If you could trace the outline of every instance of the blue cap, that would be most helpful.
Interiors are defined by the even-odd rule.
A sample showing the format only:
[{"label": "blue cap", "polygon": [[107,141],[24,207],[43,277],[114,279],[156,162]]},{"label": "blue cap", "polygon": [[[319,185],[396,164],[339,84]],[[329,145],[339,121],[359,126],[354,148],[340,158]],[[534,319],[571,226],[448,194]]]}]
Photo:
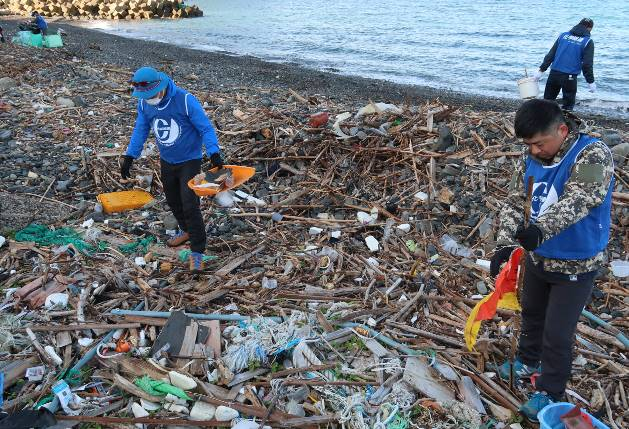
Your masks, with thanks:
[{"label": "blue cap", "polygon": [[142,99],[149,99],[154,97],[168,86],[169,80],[168,76],[164,72],[159,72],[153,68],[149,67],[142,67],[135,72],[131,81],[131,82],[134,87],[133,96]]}]

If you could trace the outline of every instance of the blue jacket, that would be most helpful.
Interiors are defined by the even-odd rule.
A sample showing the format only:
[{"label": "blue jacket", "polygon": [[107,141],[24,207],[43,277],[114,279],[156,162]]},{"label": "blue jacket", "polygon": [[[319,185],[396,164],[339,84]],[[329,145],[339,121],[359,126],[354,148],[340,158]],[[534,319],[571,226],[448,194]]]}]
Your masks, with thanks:
[{"label": "blue jacket", "polygon": [[48,26],[46,22],[42,16],[40,15],[38,15],[35,20],[35,22],[37,26],[40,30],[47,30]]},{"label": "blue jacket", "polygon": [[196,159],[201,159],[203,155],[203,145],[208,156],[219,152],[217,137],[214,129],[198,100],[191,94],[176,86],[171,80],[168,85],[166,94],[158,106],[151,106],[144,100],[138,101],[136,122],[126,154],[134,158],[139,158],[150,131],[155,135],[161,158],[168,163],[177,164]]},{"label": "blue jacket", "polygon": [[[533,252],[543,257],[568,260],[581,260],[591,258],[606,248],[610,236],[612,190],[615,182],[612,177],[605,199],[602,204],[591,209],[586,216],[551,238],[545,241]],[[534,176],[533,195],[531,210],[531,218],[533,222],[539,217],[543,216],[546,209],[558,201],[564,191],[564,187],[570,176],[576,161],[583,149],[598,139],[581,133],[578,139],[558,164],[544,165],[535,159],[529,156],[526,162],[526,168],[524,179],[526,185],[529,176]]]},{"label": "blue jacket", "polygon": [[540,69],[543,73],[550,66],[551,70],[574,75],[579,75],[582,70],[588,84],[594,82],[593,65],[594,47],[594,43],[590,36],[589,30],[584,26],[580,24],[568,31],[560,34],[552,48],[545,57]]}]

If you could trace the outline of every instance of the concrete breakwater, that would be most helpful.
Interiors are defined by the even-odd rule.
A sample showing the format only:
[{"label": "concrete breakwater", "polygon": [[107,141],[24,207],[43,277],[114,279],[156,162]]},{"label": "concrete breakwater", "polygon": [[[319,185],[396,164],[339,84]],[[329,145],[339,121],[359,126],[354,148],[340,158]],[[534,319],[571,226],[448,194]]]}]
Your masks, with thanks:
[{"label": "concrete breakwater", "polygon": [[0,9],[7,9],[14,14],[29,14],[35,10],[40,12],[43,16],[54,17],[93,19],[123,19],[130,20],[134,19],[171,18],[201,17],[203,13],[197,6],[185,4],[182,0],[0,0]]}]

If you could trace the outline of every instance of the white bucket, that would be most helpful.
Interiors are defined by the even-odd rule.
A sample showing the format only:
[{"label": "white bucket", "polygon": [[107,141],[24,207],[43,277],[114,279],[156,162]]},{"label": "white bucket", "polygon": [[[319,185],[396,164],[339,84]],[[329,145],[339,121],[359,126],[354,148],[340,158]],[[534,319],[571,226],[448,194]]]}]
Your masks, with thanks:
[{"label": "white bucket", "polygon": [[529,99],[536,98],[539,92],[538,80],[533,77],[528,77],[518,80],[517,82],[519,89],[520,95],[522,99]]}]

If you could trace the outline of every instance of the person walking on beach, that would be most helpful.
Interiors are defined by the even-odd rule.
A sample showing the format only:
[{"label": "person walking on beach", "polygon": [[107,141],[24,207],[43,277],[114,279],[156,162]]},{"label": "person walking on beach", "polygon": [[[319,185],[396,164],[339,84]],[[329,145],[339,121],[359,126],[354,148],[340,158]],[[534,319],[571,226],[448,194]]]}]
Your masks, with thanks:
[{"label": "person walking on beach", "polygon": [[[610,149],[597,138],[571,130],[558,104],[553,101],[536,99],[525,102],[516,113],[514,126],[516,135],[528,146],[528,150],[516,168],[502,213],[497,240],[497,248],[491,260],[491,275],[496,277],[502,264],[508,260],[512,251],[519,245],[530,252],[526,260],[523,289],[521,293],[522,325],[516,358],[512,365],[508,360],[497,369],[500,377],[506,380],[530,377],[536,373],[541,374],[535,381],[535,392],[519,411],[532,421],[537,421],[537,413],[550,403],[562,400],[567,383],[571,376],[574,334],[579,317],[592,291],[594,279],[602,264],[610,233],[614,165]],[[530,176],[534,179],[531,208],[531,224],[525,228],[523,211],[526,195],[525,186]]]},{"label": "person walking on beach", "polygon": [[561,90],[563,97],[563,110],[573,110],[577,91],[577,77],[582,71],[591,93],[596,92],[596,85],[593,70],[594,44],[590,34],[594,24],[592,19],[584,18],[569,31],[561,33],[544,59],[535,77],[539,80],[544,72],[550,67],[551,71],[547,80],[543,99],[555,100]]},{"label": "person walking on beach", "polygon": [[130,143],[123,158],[121,173],[122,179],[129,179],[132,162],[140,156],[150,130],[154,133],[160,154],[161,168],[161,178],[167,202],[178,223],[180,230],[176,236],[166,243],[172,247],[179,246],[189,241],[191,252],[188,263],[191,271],[198,272],[204,270],[203,255],[206,245],[206,232],[198,198],[186,183],[201,171],[203,147],[212,167],[223,167],[223,162],[214,128],[198,100],[190,93],[176,86],[166,74],[149,67],[142,67],[135,72],[131,81],[134,88],[132,96],[139,98],[137,106],[137,117]]}]

